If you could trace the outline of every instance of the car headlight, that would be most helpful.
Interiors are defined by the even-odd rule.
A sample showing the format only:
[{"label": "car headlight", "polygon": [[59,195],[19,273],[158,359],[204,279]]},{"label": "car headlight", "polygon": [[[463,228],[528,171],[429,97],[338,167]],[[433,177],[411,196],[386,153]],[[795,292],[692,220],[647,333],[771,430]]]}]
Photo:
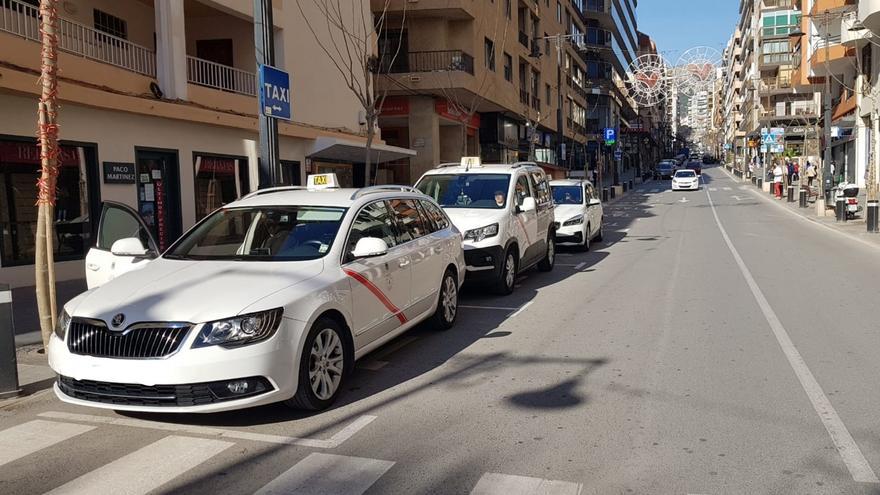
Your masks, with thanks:
[{"label": "car headlight", "polygon": [[583,216],[582,215],[578,215],[578,216],[572,218],[568,220],[563,223],[563,226],[570,226],[583,224],[584,220]]},{"label": "car headlight", "polygon": [[495,223],[484,227],[469,230],[465,232],[464,237],[465,240],[472,240],[475,242],[479,242],[487,238],[497,235],[499,231],[499,224]]},{"label": "car headlight", "polygon": [[63,308],[62,311],[58,317],[56,321],[54,332],[57,337],[63,341],[65,338],[67,330],[71,321],[71,317]]},{"label": "car headlight", "polygon": [[280,325],[283,312],[281,307],[276,309],[234,317],[232,318],[205,323],[201,331],[191,347],[196,348],[218,345],[225,347],[234,347],[259,342],[272,336],[277,330]]}]

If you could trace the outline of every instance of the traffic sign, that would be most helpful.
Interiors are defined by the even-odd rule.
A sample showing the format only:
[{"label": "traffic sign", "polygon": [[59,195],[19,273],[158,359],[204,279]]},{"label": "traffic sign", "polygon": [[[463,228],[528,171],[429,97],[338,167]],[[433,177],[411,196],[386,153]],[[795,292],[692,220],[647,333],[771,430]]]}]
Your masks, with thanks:
[{"label": "traffic sign", "polygon": [[260,106],[260,110],[263,115],[269,117],[287,120],[291,119],[290,81],[288,73],[284,71],[268,65],[259,65]]},{"label": "traffic sign", "polygon": [[605,128],[603,132],[604,136],[605,144],[608,146],[614,145],[617,141],[616,137],[617,133],[616,129],[612,128]]},{"label": "traffic sign", "polygon": [[622,158],[622,151],[621,149],[617,149],[614,153],[614,158],[616,161],[620,161]]},{"label": "traffic sign", "polygon": [[769,152],[768,151],[768,146],[762,144],[760,148],[760,152],[763,153]]}]

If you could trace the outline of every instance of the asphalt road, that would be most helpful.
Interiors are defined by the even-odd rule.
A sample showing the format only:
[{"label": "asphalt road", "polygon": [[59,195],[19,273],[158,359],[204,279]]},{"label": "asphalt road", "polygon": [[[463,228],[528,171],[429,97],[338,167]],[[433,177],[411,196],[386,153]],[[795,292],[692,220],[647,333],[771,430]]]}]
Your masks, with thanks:
[{"label": "asphalt road", "polygon": [[589,253],[563,252],[553,273],[528,272],[512,297],[491,297],[476,289],[464,294],[458,327],[443,334],[418,328],[362,360],[338,407],[319,415],[298,415],[276,406],[209,416],[124,415],[64,405],[48,393],[0,411],[0,493],[162,493],[503,494],[656,494],[880,494],[880,436],[878,432],[880,345],[875,315],[880,264],[875,250],[798,219],[714,168],[705,170],[700,192],[670,192],[667,181],[648,183],[606,209],[606,239]]}]

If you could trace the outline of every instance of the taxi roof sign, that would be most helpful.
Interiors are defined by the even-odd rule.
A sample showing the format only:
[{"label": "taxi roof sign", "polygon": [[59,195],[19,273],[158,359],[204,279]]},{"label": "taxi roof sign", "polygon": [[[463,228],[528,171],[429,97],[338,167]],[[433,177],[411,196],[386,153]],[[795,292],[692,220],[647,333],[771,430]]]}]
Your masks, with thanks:
[{"label": "taxi roof sign", "polygon": [[335,188],[339,188],[339,184],[338,179],[335,173],[326,173],[322,174],[316,174],[308,175],[307,180],[307,190],[318,190]]},{"label": "taxi roof sign", "polygon": [[474,157],[462,157],[461,162],[461,166],[467,169],[472,168],[478,168],[482,166],[481,159],[478,155]]}]

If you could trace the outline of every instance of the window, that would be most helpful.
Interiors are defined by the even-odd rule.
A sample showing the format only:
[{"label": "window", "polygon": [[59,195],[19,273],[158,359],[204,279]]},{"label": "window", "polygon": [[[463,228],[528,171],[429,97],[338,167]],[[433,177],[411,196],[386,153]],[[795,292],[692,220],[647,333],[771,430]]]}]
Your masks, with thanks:
[{"label": "window", "polygon": [[513,0],[505,0],[505,14],[508,19],[512,19],[512,8],[511,1]]},{"label": "window", "polygon": [[396,245],[395,231],[393,221],[388,209],[384,201],[378,201],[365,206],[358,214],[352,225],[348,240],[345,256],[346,262],[352,259],[351,254],[360,238],[369,237],[383,239],[390,248]]},{"label": "window", "polygon": [[194,154],[195,184],[196,220],[200,220],[215,210],[241,197],[249,192],[248,161],[243,158],[227,157],[197,153]]},{"label": "window", "polygon": [[429,233],[426,223],[426,219],[422,217],[415,200],[405,199],[393,199],[388,202],[394,215],[398,228],[398,240],[403,243],[423,237]]},{"label": "window", "polygon": [[532,171],[530,175],[535,193],[535,197],[538,204],[545,204],[551,201],[552,197],[549,185],[546,178],[546,175],[539,171]]},{"label": "window", "polygon": [[553,186],[552,191],[555,204],[560,205],[578,205],[583,204],[584,190],[577,186]]},{"label": "window", "polygon": [[104,12],[97,9],[93,9],[93,14],[94,28],[99,31],[123,39],[127,39],[127,24],[125,20]]},{"label": "window", "polygon": [[528,197],[532,197],[528,176],[524,175],[520,175],[517,180],[514,193],[515,195],[516,206],[522,206],[524,199]]},{"label": "window", "polygon": [[550,54],[550,40],[549,36],[545,31],[544,36],[544,54],[547,56],[551,55]]},{"label": "window", "polygon": [[510,174],[461,174],[459,175],[427,175],[415,187],[436,201],[445,208],[473,208],[502,209],[506,201],[506,197],[500,206],[497,202],[496,195],[506,196],[509,186]]},{"label": "window", "polygon": [[562,22],[562,7],[561,2],[557,1],[556,15],[556,19],[559,24],[563,23]]},{"label": "window", "polygon": [[134,237],[139,239],[143,246],[149,246],[149,235],[134,215],[120,208],[112,206],[107,206],[101,218],[101,226],[96,245],[97,249],[110,250],[114,242],[121,239]]},{"label": "window", "polygon": [[866,82],[870,84],[872,81],[873,70],[872,63],[872,52],[873,48],[871,44],[869,44],[862,48],[862,74],[865,76]]},{"label": "window", "polygon": [[504,59],[504,77],[506,81],[512,82],[512,56],[505,52],[503,55]]},{"label": "window", "polygon": [[484,45],[484,52],[485,66],[490,70],[495,71],[495,53],[494,42],[487,38],[485,38]]},{"label": "window", "polygon": [[421,201],[421,204],[425,211],[428,217],[432,220],[436,227],[436,230],[442,230],[449,227],[449,221],[442,209],[435,204],[429,201]]},{"label": "window", "polygon": [[550,105],[551,103],[551,87],[549,84],[545,84],[545,99],[547,104]]}]

